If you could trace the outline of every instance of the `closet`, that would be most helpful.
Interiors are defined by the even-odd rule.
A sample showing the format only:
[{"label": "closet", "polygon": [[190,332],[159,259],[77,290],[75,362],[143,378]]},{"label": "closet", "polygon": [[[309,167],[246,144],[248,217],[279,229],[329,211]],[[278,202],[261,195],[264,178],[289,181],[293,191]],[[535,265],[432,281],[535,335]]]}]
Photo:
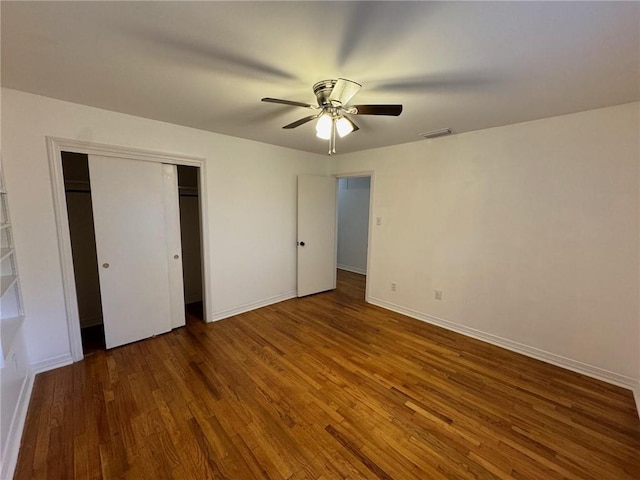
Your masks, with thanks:
[{"label": "closet", "polygon": [[184,298],[186,305],[186,309],[190,316],[200,320],[204,320],[202,287],[203,283],[200,214],[199,177],[199,169],[195,167],[179,165],[177,169],[178,175],[181,239],[183,255]]},{"label": "closet", "polygon": [[185,324],[185,314],[177,170],[176,165],[108,156],[76,154],[63,152],[62,157],[79,316],[83,333],[102,324],[107,349],[160,334]]},{"label": "closet", "polygon": [[62,152],[62,162],[65,185],[65,195],[71,243],[78,310],[79,314],[82,340],[85,354],[105,348],[103,318],[101,302],[92,207],[88,163],[88,156],[83,154]]}]

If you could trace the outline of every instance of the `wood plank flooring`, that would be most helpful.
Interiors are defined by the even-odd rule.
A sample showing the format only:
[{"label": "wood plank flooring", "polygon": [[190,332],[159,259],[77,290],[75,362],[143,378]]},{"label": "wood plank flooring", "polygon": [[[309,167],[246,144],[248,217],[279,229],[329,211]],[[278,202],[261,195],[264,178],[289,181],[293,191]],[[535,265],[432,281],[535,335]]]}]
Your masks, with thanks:
[{"label": "wood plank flooring", "polygon": [[640,479],[640,427],[631,392],[363,303],[364,277],[340,271],[338,290],[302,299],[294,299],[207,325],[189,318],[188,326],[149,340],[95,354],[74,365],[38,375],[36,379],[15,479],[293,479],[590,479]]}]

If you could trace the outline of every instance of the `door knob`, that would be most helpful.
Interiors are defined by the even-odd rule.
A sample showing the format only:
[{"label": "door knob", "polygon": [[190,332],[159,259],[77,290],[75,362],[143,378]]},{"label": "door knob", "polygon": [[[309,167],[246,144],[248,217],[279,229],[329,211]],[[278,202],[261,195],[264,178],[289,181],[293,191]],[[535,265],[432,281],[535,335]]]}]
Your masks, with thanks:
[{"label": "door knob", "polygon": [[177,254],[176,254],[172,257],[175,259],[179,259],[179,255]]},{"label": "door knob", "polygon": [[106,269],[110,267],[109,263],[104,263],[103,262],[102,267]]},{"label": "door knob", "polygon": [[306,246],[305,245],[305,243],[306,242],[303,241],[299,242],[299,245],[302,247]]}]

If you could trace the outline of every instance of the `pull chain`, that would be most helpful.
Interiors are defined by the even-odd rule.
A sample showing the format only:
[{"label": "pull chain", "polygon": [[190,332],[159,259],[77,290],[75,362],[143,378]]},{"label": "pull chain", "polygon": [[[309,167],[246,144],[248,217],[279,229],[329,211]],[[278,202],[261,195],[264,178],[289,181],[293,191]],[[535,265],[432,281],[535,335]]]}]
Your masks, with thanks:
[{"label": "pull chain", "polygon": [[331,155],[335,153],[336,153],[336,125],[335,118],[332,118],[331,131],[329,142],[329,150],[328,154]]}]

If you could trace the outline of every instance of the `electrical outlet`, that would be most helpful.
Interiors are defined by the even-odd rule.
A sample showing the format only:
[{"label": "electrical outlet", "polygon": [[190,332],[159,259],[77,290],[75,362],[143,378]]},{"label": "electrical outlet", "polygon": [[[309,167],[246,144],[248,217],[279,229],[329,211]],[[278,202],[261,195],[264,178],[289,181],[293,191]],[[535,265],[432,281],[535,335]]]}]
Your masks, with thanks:
[{"label": "electrical outlet", "polygon": [[442,300],[442,290],[438,289],[435,289],[434,294],[435,299],[438,300]]},{"label": "electrical outlet", "polygon": [[379,226],[382,224],[382,218],[380,217],[376,217],[376,225]]},{"label": "electrical outlet", "polygon": [[391,291],[397,291],[397,284],[396,282],[392,282],[391,285]]}]

